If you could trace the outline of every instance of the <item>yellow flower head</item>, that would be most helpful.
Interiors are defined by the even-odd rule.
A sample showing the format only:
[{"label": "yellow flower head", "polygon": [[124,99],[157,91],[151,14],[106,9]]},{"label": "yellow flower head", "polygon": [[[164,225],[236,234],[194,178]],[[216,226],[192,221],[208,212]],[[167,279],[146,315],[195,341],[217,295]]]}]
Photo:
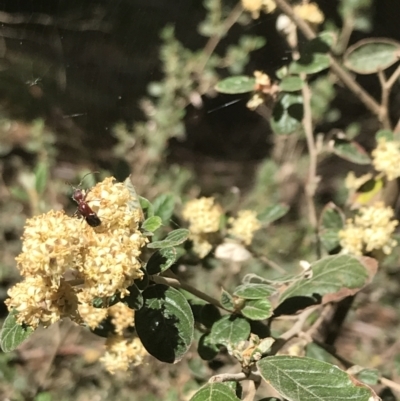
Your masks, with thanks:
[{"label": "yellow flower head", "polygon": [[259,17],[260,11],[264,11],[266,13],[272,13],[276,8],[276,4],[274,0],[240,0],[242,1],[242,5],[244,10],[252,13],[252,18],[256,19],[257,18]]},{"label": "yellow flower head", "polygon": [[9,290],[8,309],[18,309],[17,321],[36,328],[39,323],[46,325],[66,316],[79,324],[84,322],[93,328],[107,315],[103,311],[94,309],[91,302],[97,297],[109,297],[119,293],[122,298],[130,292],[126,289],[136,280],[142,277],[140,256],[142,247],[146,244],[147,240],[139,230],[142,213],[134,196],[123,183],[114,183],[114,178],[108,178],[97,184],[87,195],[86,200],[90,203],[90,207],[99,215],[102,224],[94,228],[90,226],[82,219],[68,216],[63,212],[52,211],[28,220],[24,231],[22,253],[16,258],[17,266],[25,280]]},{"label": "yellow flower head", "polygon": [[377,142],[377,146],[372,152],[372,161],[374,168],[378,171],[382,172],[386,175],[388,180],[393,180],[400,177],[400,141],[389,141],[384,137],[380,137]]},{"label": "yellow flower head", "polygon": [[185,220],[189,222],[189,228],[192,233],[197,234],[217,232],[219,230],[220,220],[222,213],[221,207],[217,204],[215,204],[214,198],[210,197],[211,198],[201,197],[203,198],[190,200],[185,206],[182,212],[182,215]]},{"label": "yellow flower head", "polygon": [[108,338],[106,342],[106,351],[104,356],[100,359],[108,371],[113,374],[119,370],[126,371],[131,366],[136,366],[142,363],[144,358],[147,354],[147,353],[142,344],[138,338],[126,339],[120,335],[116,335]]},{"label": "yellow flower head", "polygon": [[293,8],[295,13],[301,18],[308,22],[312,24],[317,25],[321,24],[324,20],[324,15],[316,3],[304,3],[296,5]]},{"label": "yellow flower head", "polygon": [[108,308],[108,312],[111,317],[111,323],[114,325],[116,334],[122,335],[125,329],[129,328],[134,326],[134,321],[135,311],[131,309],[122,302],[119,302],[114,305]]},{"label": "yellow flower head", "polygon": [[398,243],[391,237],[398,223],[397,219],[393,221],[394,213],[390,207],[386,207],[381,201],[372,206],[365,206],[360,208],[357,215],[352,219],[348,219],[344,228],[339,233],[340,243],[345,253],[351,253],[357,255],[361,255],[365,252],[382,249],[385,254],[390,254],[392,250]]},{"label": "yellow flower head", "polygon": [[252,241],[255,231],[261,228],[261,224],[256,216],[256,212],[249,210],[243,210],[239,212],[237,218],[230,218],[227,223],[230,223],[231,227],[228,231],[229,234],[235,237],[243,242],[244,244],[249,245]]}]

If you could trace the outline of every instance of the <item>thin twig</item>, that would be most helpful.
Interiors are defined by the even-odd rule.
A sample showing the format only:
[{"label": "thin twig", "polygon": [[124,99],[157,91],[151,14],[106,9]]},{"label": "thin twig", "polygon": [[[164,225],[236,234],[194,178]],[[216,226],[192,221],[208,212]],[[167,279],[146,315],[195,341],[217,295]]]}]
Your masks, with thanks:
[{"label": "thin twig", "polygon": [[[204,57],[203,61],[199,66],[197,70],[197,75],[201,75],[207,64],[211,56],[215,50],[222,38],[222,35],[213,35],[208,41],[203,50]],[[233,8],[223,24],[223,30],[225,34],[237,21],[243,11],[242,5],[239,1],[238,4]]]},{"label": "thin twig", "polygon": [[211,377],[208,382],[211,383],[222,382],[231,381],[235,381],[237,382],[245,380],[251,380],[257,383],[261,380],[261,376],[258,374],[254,372],[250,372],[249,374],[243,373],[245,372],[241,372],[239,373],[225,373],[217,375]]},{"label": "thin twig", "polygon": [[[380,118],[381,112],[380,106],[376,100],[365,91],[353,78],[347,71],[342,68],[340,64],[332,54],[330,54],[331,69],[336,75],[356,96],[377,118]],[[316,37],[316,33],[312,29],[303,19],[296,15],[292,7],[288,4],[286,0],[275,0],[276,3],[281,10],[289,17],[308,40],[312,40]]]},{"label": "thin twig", "polygon": [[304,114],[303,121],[303,125],[305,132],[306,140],[308,149],[309,159],[308,178],[306,188],[306,196],[310,222],[315,234],[316,240],[317,257],[320,258],[320,251],[318,229],[318,219],[314,199],[315,194],[318,182],[317,174],[318,152],[315,143],[312,120],[311,99],[311,92],[305,74],[302,76],[303,80],[302,90]]},{"label": "thin twig", "polygon": [[163,274],[170,276],[166,277],[154,275],[149,277],[156,283],[167,285],[177,289],[182,289],[211,304],[217,307],[225,310],[231,312],[224,308],[218,300],[202,292],[188,284],[182,281],[175,275],[172,272],[168,271]]}]

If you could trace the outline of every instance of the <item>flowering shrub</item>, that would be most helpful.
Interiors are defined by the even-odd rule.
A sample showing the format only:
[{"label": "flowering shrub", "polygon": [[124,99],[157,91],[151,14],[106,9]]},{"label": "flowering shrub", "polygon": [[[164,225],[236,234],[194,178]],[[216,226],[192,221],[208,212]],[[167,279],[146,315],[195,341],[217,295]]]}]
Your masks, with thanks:
[{"label": "flowering shrub", "polygon": [[[314,2],[304,1],[292,6],[285,0],[243,1],[222,24],[223,9],[210,0],[205,3],[218,16],[201,27],[212,39],[210,47],[243,7],[255,19],[262,13],[280,12],[276,28],[284,37],[294,57],[272,77],[258,70],[251,76],[233,76],[218,82],[215,89],[223,94],[250,93],[247,107],[268,118],[276,139],[275,158],[267,167],[252,195],[228,206],[212,197],[201,197],[179,204],[175,195],[163,193],[151,201],[137,195],[129,178],[122,184],[109,177],[83,194],[101,223],[92,227],[85,220],[54,210],[27,220],[22,240],[22,253],[15,259],[22,280],[9,290],[6,304],[10,313],[2,329],[0,340],[3,351],[12,351],[39,327],[47,327],[65,318],[105,338],[105,352],[101,359],[108,372],[125,371],[141,364],[150,356],[170,364],[198,356],[208,362],[224,352],[237,364],[237,371],[215,375],[193,395],[192,400],[253,400],[262,380],[273,389],[269,395],[297,401],[342,399],[379,400],[377,383],[395,389],[397,384],[377,372],[368,382],[361,374],[364,370],[331,349],[338,334],[331,331],[340,327],[353,299],[371,283],[378,270],[397,251],[396,231],[398,225],[394,204],[386,192],[399,176],[399,134],[389,119],[388,101],[391,88],[400,75],[400,66],[387,79],[383,72],[398,61],[400,43],[379,39],[360,42],[345,50],[347,33],[339,44],[330,30],[317,34],[326,17]],[[187,63],[178,56],[183,47],[175,42],[170,29],[165,36],[174,53],[166,62],[165,72],[174,85],[168,88],[167,81],[155,88],[162,92],[159,104],[147,103],[148,116],[155,119],[138,127],[143,139],[150,131],[182,133],[181,109],[217,78],[212,74],[197,88],[189,79],[205,71],[210,55],[206,55],[202,68],[193,72],[198,63]],[[360,100],[377,119],[382,128],[376,133],[377,146],[368,153],[349,131],[317,135],[315,127],[330,110],[334,89],[332,74]],[[365,167],[368,173],[358,176],[352,171],[344,181],[349,195],[339,206],[331,202],[321,206],[316,195],[323,179],[319,176],[318,163],[330,154]],[[276,185],[288,182],[294,185],[293,195],[302,218],[294,231],[281,223],[291,207],[278,199]],[[363,89],[348,71],[358,74],[377,74],[382,86],[382,99],[380,104]],[[350,31],[356,27],[361,5],[343,1],[342,7],[351,17]],[[279,264],[269,256],[284,253],[287,248],[297,256],[303,252],[314,261],[281,259]],[[194,267],[207,278],[193,285],[188,282],[194,274]],[[184,73],[184,84],[175,79],[177,64]],[[286,230],[277,243],[273,233],[282,228]],[[248,394],[243,396],[241,381],[248,381]],[[214,269],[223,272],[214,283],[211,273]],[[308,150],[307,158],[297,149],[304,143]],[[152,161],[163,150],[153,148]],[[303,44],[298,39],[298,30],[307,41]],[[317,72],[320,78],[310,79]]]}]

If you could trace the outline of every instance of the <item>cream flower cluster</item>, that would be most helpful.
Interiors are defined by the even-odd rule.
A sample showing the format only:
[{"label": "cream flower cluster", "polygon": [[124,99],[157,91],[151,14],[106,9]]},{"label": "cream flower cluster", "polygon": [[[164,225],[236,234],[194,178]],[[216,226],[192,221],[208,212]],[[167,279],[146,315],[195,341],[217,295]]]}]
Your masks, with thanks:
[{"label": "cream flower cluster", "polygon": [[274,0],[241,0],[242,2],[243,9],[249,12],[251,12],[252,16],[252,18],[256,19],[259,17],[260,11],[262,11],[266,13],[272,13],[276,8],[276,4]]},{"label": "cream flower cluster", "polygon": [[94,329],[109,315],[112,319],[118,334],[122,335],[124,329],[133,325],[134,311],[120,303],[109,308],[97,308],[93,306],[94,299],[110,297],[118,293],[122,298],[130,293],[128,287],[143,276],[140,258],[141,250],[148,240],[138,229],[142,219],[142,209],[133,206],[137,201],[124,184],[115,182],[114,178],[109,177],[91,189],[86,198],[93,211],[97,213],[102,223],[98,227],[92,228],[82,219],[68,216],[62,211],[52,211],[32,218],[27,221],[22,239],[23,243],[22,252],[15,260],[24,280],[9,290],[6,304],[9,310],[17,309],[17,322],[36,328],[40,325],[47,326],[63,318],[67,317],[79,324],[84,324]]},{"label": "cream flower cluster", "polygon": [[386,207],[381,201],[372,206],[365,206],[360,208],[357,215],[352,219],[348,219],[344,228],[339,233],[340,243],[345,253],[350,253],[356,255],[361,255],[366,252],[370,252],[376,250],[381,250],[386,254],[390,254],[393,248],[397,245],[397,241],[391,237],[398,223],[397,219],[393,221],[394,213],[390,207]]},{"label": "cream flower cluster", "polygon": [[261,228],[261,224],[256,216],[256,212],[251,210],[240,210],[236,218],[231,218],[227,221],[231,226],[228,230],[228,234],[229,234],[238,239],[246,245],[250,245],[253,239],[254,234],[257,230]]},{"label": "cream flower cluster", "polygon": [[377,140],[377,146],[372,152],[372,161],[374,168],[378,171],[383,172],[386,176],[388,180],[393,180],[400,177],[400,142],[394,140],[389,142],[386,138],[382,137]]},{"label": "cream flower cluster", "polygon": [[220,205],[216,204],[214,198],[203,197],[198,199],[194,199],[188,202],[184,207],[182,211],[182,215],[185,220],[189,222],[189,229],[191,233],[189,238],[193,241],[193,251],[201,258],[205,257],[212,249],[212,244],[211,242],[213,233],[216,233],[219,229],[222,212]]}]

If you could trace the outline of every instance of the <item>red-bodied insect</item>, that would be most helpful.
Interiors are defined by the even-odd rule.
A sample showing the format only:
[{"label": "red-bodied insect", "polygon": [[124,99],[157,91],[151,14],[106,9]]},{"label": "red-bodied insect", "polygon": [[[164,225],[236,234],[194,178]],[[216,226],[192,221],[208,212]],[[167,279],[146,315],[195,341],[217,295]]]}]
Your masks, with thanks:
[{"label": "red-bodied insect", "polygon": [[85,177],[88,175],[94,173],[88,173],[83,177],[81,182],[78,186],[78,188],[73,187],[74,191],[72,195],[72,199],[78,204],[77,211],[86,221],[89,226],[93,227],[97,227],[101,225],[101,221],[97,214],[96,214],[88,204],[86,200],[87,194],[88,196],[89,191],[85,191],[80,188]]}]

